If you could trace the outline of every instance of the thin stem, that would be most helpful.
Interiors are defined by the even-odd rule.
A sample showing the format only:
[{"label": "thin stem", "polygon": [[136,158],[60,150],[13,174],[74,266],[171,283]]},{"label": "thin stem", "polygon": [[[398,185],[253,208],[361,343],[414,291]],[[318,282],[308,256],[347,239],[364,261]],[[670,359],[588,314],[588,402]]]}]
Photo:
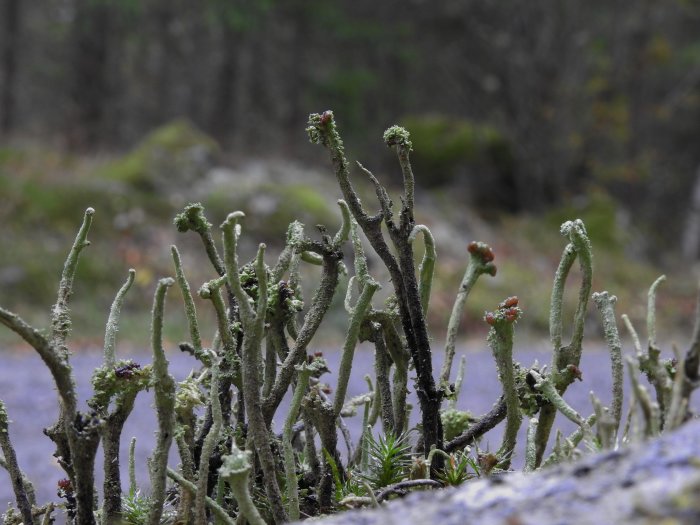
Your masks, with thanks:
[{"label": "thin stem", "polygon": [[73,283],[81,251],[90,244],[87,238],[95,211],[93,208],[87,208],[84,214],[83,222],[74,241],[73,245],[65,262],[57,296],[57,300],[51,311],[51,346],[61,353],[62,357],[67,358],[67,350],[65,346],[65,342],[70,332],[71,326],[70,311],[68,305],[72,293]]},{"label": "thin stem", "polygon": [[525,464],[523,470],[525,472],[530,472],[535,470],[536,458],[536,446],[535,439],[538,422],[538,418],[530,418],[529,423],[526,440],[526,445]]},{"label": "thin stem", "polygon": [[[235,525],[236,521],[228,515],[225,509],[219,505],[216,501],[206,495],[204,499],[206,504],[216,516],[220,520],[228,525]],[[169,468],[166,471],[168,477],[169,477],[190,493],[194,495],[198,494],[197,486],[193,483],[187,480],[177,472]]]},{"label": "thin stem", "polygon": [[642,349],[640,340],[639,336],[630,319],[625,313],[621,317],[632,339],[635,350],[638,356],[642,354]]},{"label": "thin stem", "polygon": [[104,345],[104,366],[112,369],[115,365],[115,346],[121,310],[125,296],[133,284],[135,276],[135,270],[131,268],[127,279],[118,292],[112,304],[106,326]]},{"label": "thin stem", "polygon": [[498,401],[488,413],[482,416],[463,433],[447,443],[444,448],[445,452],[450,453],[471,444],[477,440],[482,436],[494,428],[502,421],[506,418],[507,410],[505,398],[501,397]]},{"label": "thin stem", "polygon": [[682,395],[682,399],[689,404],[692,393],[697,386],[700,379],[700,288],[699,286],[697,297],[694,328],[692,337],[690,347],[685,356],[685,364],[683,370],[685,376],[685,380],[683,384]]},{"label": "thin stem", "polygon": [[24,477],[18,465],[16,455],[9,436],[9,420],[4,404],[0,399],[0,449],[3,453],[5,461],[5,467],[10,475],[12,487],[15,495],[17,506],[21,513],[24,525],[33,525],[32,506],[25,488]]},{"label": "thin stem", "polygon": [[354,353],[361,325],[365,317],[371,306],[371,300],[374,294],[379,288],[379,283],[373,280],[369,280],[364,283],[363,290],[353,311],[343,346],[343,351],[340,364],[338,382],[335,394],[333,407],[337,418],[340,414],[344,403],[351,370]]},{"label": "thin stem", "polygon": [[213,364],[210,382],[210,401],[212,409],[213,424],[205,438],[200,457],[198,472],[197,493],[195,499],[195,506],[194,515],[196,523],[206,523],[205,497],[207,493],[207,487],[209,476],[209,469],[210,459],[218,442],[221,431],[223,427],[223,418],[218,389],[219,367],[219,363],[216,359]]},{"label": "thin stem", "polygon": [[424,225],[416,225],[411,232],[408,239],[409,243],[413,243],[419,232],[423,234],[425,252],[419,267],[419,285],[421,304],[424,313],[427,316],[432,286],[435,264],[437,255],[436,252],[434,239],[428,227]]},{"label": "thin stem", "polygon": [[592,436],[592,431],[582,416],[567,403],[560,395],[549,377],[540,375],[537,371],[533,369],[529,373],[535,381],[534,387],[569,420],[583,428],[586,433]]},{"label": "thin stem", "polygon": [[190,336],[196,357],[202,354],[202,344],[198,324],[196,307],[192,295],[189,284],[184,274],[180,255],[176,245],[171,245],[171,252],[176,271],[176,280],[182,293],[185,307],[185,312],[188,322]]},{"label": "thin stem", "polygon": [[448,323],[445,347],[445,357],[440,375],[440,383],[448,383],[455,352],[457,335],[465,304],[472,288],[482,274],[496,275],[496,267],[493,262],[493,251],[487,244],[479,242],[471,242],[468,248],[470,259],[457,294]]},{"label": "thin stem", "polygon": [[133,496],[137,491],[136,471],[135,466],[135,455],[136,437],[132,437],[129,448],[129,459],[128,463],[129,481],[129,494]]},{"label": "thin stem", "polygon": [[315,373],[318,373],[326,369],[325,361],[321,359],[317,359],[309,365],[304,364],[297,368],[298,378],[293,397],[285,423],[283,434],[283,441],[288,511],[290,520],[296,520],[300,519],[299,500],[296,473],[296,463],[292,446],[293,430],[293,426],[299,416],[302,399],[307,390],[310,376]]},{"label": "thin stem", "polygon": [[650,352],[657,349],[656,330],[656,295],[658,287],[666,280],[666,275],[662,275],[656,279],[649,289],[648,293],[647,314],[647,327],[648,345]]}]

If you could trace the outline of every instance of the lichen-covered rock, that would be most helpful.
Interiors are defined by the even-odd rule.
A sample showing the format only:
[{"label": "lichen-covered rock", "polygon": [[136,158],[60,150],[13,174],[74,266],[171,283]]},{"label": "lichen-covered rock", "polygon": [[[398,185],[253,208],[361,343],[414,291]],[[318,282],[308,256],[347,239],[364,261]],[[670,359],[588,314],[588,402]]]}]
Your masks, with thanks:
[{"label": "lichen-covered rock", "polygon": [[443,525],[530,525],[672,524],[700,524],[700,500],[697,496],[700,486],[700,421],[692,421],[669,435],[621,450],[588,456],[577,462],[529,474],[517,473],[468,482],[459,488],[415,493],[402,500],[390,502],[375,510],[345,512],[316,522],[326,525],[378,525],[432,523]]}]

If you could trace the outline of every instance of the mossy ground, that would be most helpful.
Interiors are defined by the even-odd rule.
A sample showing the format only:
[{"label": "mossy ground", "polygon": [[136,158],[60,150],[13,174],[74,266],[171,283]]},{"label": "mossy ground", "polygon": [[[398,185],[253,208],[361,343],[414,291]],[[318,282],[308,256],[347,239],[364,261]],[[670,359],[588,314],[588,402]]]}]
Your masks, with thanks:
[{"label": "mossy ground", "polygon": [[[332,232],[339,223],[334,175],[272,162],[247,163],[234,170],[212,169],[213,163],[194,176],[194,183],[174,176],[166,189],[147,182],[152,179],[162,181],[162,170],[169,167],[154,161],[156,149],[189,158],[186,152],[193,148],[216,154],[218,145],[180,121],[152,134],[124,157],[77,156],[43,146],[14,146],[0,149],[0,192],[3,196],[0,217],[3,223],[0,256],[0,283],[3,304],[41,326],[55,297],[56,283],[84,209],[92,205],[97,211],[90,237],[92,245],[81,257],[73,300],[74,337],[87,343],[100,343],[109,306],[129,267],[137,268],[136,284],[125,305],[120,341],[141,346],[148,338],[147,316],[156,279],[174,273],[168,247],[175,242],[182,250],[185,268],[193,289],[214,276],[193,235],[177,234],[171,219],[188,201],[200,200],[216,230],[228,212],[239,208],[247,213],[242,258],[252,258],[257,241],[269,244],[269,263],[281,248],[288,223],[298,218],[312,230],[315,224],[325,224]],[[429,225],[437,239],[438,261],[429,318],[434,338],[441,339],[467,261],[466,244],[479,239],[493,245],[498,269],[497,277],[482,276],[467,304],[462,333],[479,338],[486,335],[483,313],[508,296],[519,295],[525,314],[518,330],[546,338],[552,277],[565,243],[558,230],[563,220],[579,217],[586,223],[595,254],[594,291],[606,290],[618,296],[617,314],[628,313],[643,334],[647,288],[662,271],[634,254],[635,230],[624,227],[620,212],[610,197],[595,188],[587,196],[537,216],[506,216],[486,222],[456,203],[448,190],[422,191],[426,196],[417,202],[418,220]],[[690,268],[670,268],[669,279],[660,290],[658,304],[660,333],[689,332],[695,303],[695,284]],[[167,338],[177,341],[186,337],[181,308],[168,308]],[[326,341],[342,340],[344,313],[329,318],[328,328],[320,337]],[[7,331],[1,331],[0,345],[16,343],[17,339]],[[578,290],[574,286],[566,292],[572,314]],[[362,193],[372,193],[357,178]],[[590,318],[598,320],[594,307],[589,308]],[[416,246],[418,259],[423,246]]]}]

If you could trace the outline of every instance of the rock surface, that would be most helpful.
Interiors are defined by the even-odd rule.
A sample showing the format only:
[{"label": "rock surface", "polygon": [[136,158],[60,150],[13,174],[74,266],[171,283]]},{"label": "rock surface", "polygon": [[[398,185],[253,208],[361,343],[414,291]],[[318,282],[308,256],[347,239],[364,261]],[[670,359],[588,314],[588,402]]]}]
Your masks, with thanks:
[{"label": "rock surface", "polygon": [[587,456],[580,461],[529,474],[518,473],[469,482],[457,489],[413,493],[402,500],[390,502],[375,510],[345,512],[316,522],[325,525],[398,525],[419,524],[452,525],[523,525],[686,524],[700,524],[700,422],[696,420],[685,425],[677,431],[661,438],[616,451]]}]

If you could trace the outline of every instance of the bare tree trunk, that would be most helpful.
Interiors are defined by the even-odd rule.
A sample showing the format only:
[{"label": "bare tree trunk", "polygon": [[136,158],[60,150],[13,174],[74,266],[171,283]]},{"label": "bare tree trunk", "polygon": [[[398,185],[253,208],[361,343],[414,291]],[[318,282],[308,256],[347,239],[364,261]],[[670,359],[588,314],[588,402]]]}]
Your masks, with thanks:
[{"label": "bare tree trunk", "polygon": [[15,121],[17,62],[17,56],[19,51],[20,15],[20,0],[2,0],[2,13],[0,17],[4,33],[2,55],[2,83],[0,87],[0,135],[7,135],[14,129]]},{"label": "bare tree trunk", "polygon": [[72,62],[73,77],[71,82],[69,95],[72,106],[71,117],[72,124],[68,138],[69,145],[73,148],[89,148],[97,146],[102,138],[101,132],[104,121],[105,110],[109,100],[108,57],[109,53],[109,38],[112,27],[111,19],[113,13],[108,3],[79,0],[76,4],[76,10],[72,30],[73,49]]},{"label": "bare tree trunk", "polygon": [[682,252],[684,257],[689,260],[695,260],[698,258],[700,246],[700,166],[698,166],[696,173],[696,178],[692,193],[691,198],[686,216],[686,222],[683,233],[682,244]]}]

